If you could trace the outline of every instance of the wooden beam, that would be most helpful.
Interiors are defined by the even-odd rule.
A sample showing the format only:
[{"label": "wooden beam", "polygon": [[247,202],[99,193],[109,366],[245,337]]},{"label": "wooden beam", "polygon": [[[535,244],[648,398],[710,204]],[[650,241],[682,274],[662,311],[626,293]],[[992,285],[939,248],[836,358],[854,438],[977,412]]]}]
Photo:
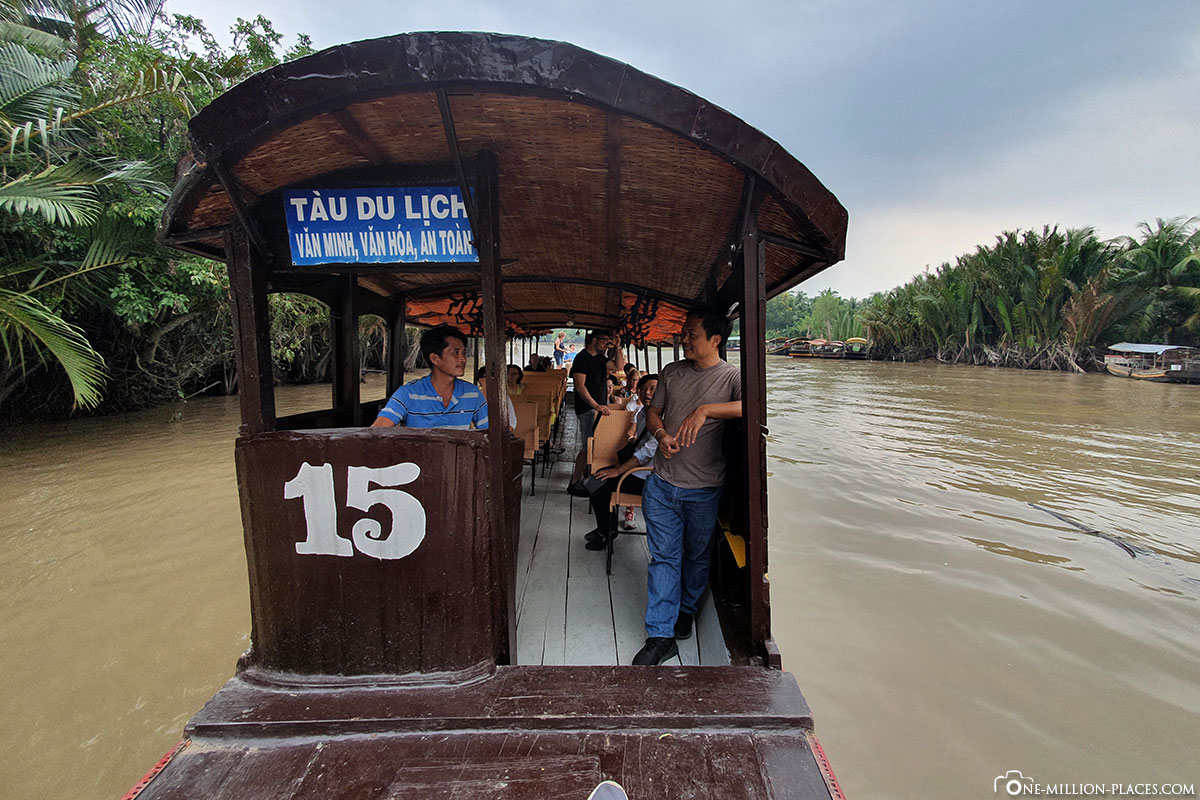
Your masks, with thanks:
[{"label": "wooden beam", "polygon": [[766,243],[792,250],[814,259],[821,260],[826,259],[828,254],[821,250],[794,239],[772,233],[759,231],[759,238]]},{"label": "wooden beam", "polygon": [[238,392],[242,418],[241,431],[242,435],[274,430],[276,424],[269,320],[266,285],[267,265],[261,262],[261,254],[252,247],[246,231],[237,225],[225,234],[224,246],[228,256],[236,366],[238,371]]},{"label": "wooden beam", "polygon": [[[695,300],[664,292],[653,288],[622,282],[611,282],[603,279],[583,278],[550,278],[544,275],[505,275],[503,279],[506,285],[512,285],[536,283],[591,286],[643,294],[652,298],[675,305],[682,309],[690,309]],[[453,282],[411,291],[409,296],[415,299],[436,296],[473,289],[477,285],[473,282]]]},{"label": "wooden beam", "polygon": [[363,425],[360,400],[361,364],[358,330],[358,318],[355,297],[356,282],[352,274],[339,278],[336,302],[331,307],[331,323],[333,331],[334,361],[333,388],[333,407],[341,411],[349,411],[352,425],[356,427]]},{"label": "wooden beam", "polygon": [[373,164],[378,165],[385,164],[390,160],[386,154],[377,147],[360,124],[345,107],[331,112],[332,116],[365,158]]},{"label": "wooden beam", "polygon": [[169,246],[173,246],[216,238],[223,238],[231,226],[225,225],[193,230],[175,234],[168,234],[162,237],[162,243]]},{"label": "wooden beam", "polygon": [[404,382],[404,372],[407,340],[406,335],[406,317],[407,301],[402,293],[393,303],[392,311],[388,320],[389,341],[388,374],[387,394],[389,398]]},{"label": "wooden beam", "polygon": [[[437,98],[446,137],[462,197],[467,213],[473,236],[478,240],[478,215],[475,200],[471,194],[466,172],[462,159],[449,102],[448,96],[444,88],[438,88],[437,93]],[[495,265],[499,269],[499,254],[497,250]]]},{"label": "wooden beam", "polygon": [[494,544],[497,588],[493,619],[496,625],[495,653],[499,664],[516,664],[516,525],[510,526],[509,514],[519,514],[519,508],[509,509],[506,502],[506,489],[511,479],[506,380],[502,371],[505,325],[500,258],[500,214],[497,158],[493,152],[481,150],[475,158],[479,206],[479,227],[474,229],[482,268],[483,324],[488,371],[487,392],[489,426],[487,434],[490,472],[486,487],[489,494],[490,518],[493,527],[490,538]]},{"label": "wooden beam", "polygon": [[[744,263],[743,255],[740,251],[748,231],[757,230],[757,216],[762,203],[766,197],[766,191],[758,181],[756,175],[747,174],[743,187],[742,210],[731,243],[731,260],[726,262],[732,265],[731,273],[725,284],[717,289],[712,301],[725,311],[736,301],[742,290],[743,274],[741,270]],[[719,271],[716,267],[709,278],[715,283]]]},{"label": "wooden beam", "polygon": [[748,513],[747,520],[751,645],[769,667],[780,668],[777,649],[772,657],[767,555],[766,416],[765,354],[765,245],[751,225],[742,242],[743,274],[741,298],[741,361],[743,396],[744,450]]},{"label": "wooden beam", "polygon": [[[330,274],[375,274],[404,275],[410,273],[421,275],[428,274],[452,274],[461,273],[470,274],[477,273],[480,268],[478,262],[406,262],[385,264],[371,263],[336,263],[302,266],[288,265],[275,270],[279,273]],[[475,280],[469,284],[475,288],[479,281]]]},{"label": "wooden beam", "polygon": [[267,261],[272,260],[266,238],[263,235],[255,219],[251,215],[246,204],[241,195],[240,186],[223,162],[218,160],[210,164],[210,168],[229,198],[236,217],[249,238],[250,242]]}]

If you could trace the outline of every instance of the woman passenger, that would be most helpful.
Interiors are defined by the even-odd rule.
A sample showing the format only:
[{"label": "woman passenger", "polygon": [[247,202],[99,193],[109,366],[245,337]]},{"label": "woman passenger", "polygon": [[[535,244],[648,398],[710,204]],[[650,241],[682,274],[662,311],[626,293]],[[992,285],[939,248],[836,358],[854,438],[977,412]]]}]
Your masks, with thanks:
[{"label": "woman passenger", "polygon": [[521,367],[510,363],[507,367],[507,377],[508,391],[510,396],[520,395],[523,389],[522,385],[524,373]]}]

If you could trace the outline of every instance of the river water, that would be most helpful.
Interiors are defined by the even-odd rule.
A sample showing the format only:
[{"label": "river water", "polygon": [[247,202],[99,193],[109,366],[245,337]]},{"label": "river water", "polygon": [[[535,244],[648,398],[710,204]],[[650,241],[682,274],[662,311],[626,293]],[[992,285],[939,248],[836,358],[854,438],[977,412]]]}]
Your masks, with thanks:
[{"label": "river water", "polygon": [[[814,710],[818,733],[849,797],[993,797],[993,779],[1014,768],[1042,783],[1200,783],[1200,389],[1111,378],[942,366],[771,359],[768,366],[771,578],[775,637]],[[178,739],[184,722],[223,684],[248,642],[247,586],[232,451],[238,418],[237,399],[203,399],[121,417],[9,428],[0,447],[0,667],[8,683],[0,698],[0,797],[118,798]],[[328,386],[283,390],[281,414],[327,404]],[[1028,504],[1050,508],[1112,538],[1085,533]]]}]

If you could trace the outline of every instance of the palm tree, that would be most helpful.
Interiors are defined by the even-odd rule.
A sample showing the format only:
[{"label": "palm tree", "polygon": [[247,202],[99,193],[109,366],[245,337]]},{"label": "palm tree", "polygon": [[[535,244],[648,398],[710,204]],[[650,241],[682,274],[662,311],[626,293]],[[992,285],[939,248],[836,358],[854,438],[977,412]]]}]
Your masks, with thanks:
[{"label": "palm tree", "polygon": [[77,64],[73,58],[57,59],[33,52],[25,43],[11,41],[0,45],[0,222],[11,232],[22,231],[35,240],[39,226],[50,231],[77,230],[87,243],[85,257],[76,263],[53,262],[45,252],[35,254],[8,247],[0,260],[0,340],[6,362],[0,370],[0,402],[24,376],[28,357],[44,363],[48,357],[62,366],[71,382],[77,406],[93,407],[99,402],[105,363],[78,328],[69,324],[43,299],[51,286],[61,291],[68,281],[126,261],[131,248],[127,227],[105,216],[104,196],[105,186],[137,187],[159,193],[167,191],[144,163],[107,161],[87,156],[86,121],[102,111],[164,93],[182,97],[183,76],[152,68],[132,76],[127,85],[117,86],[85,105],[75,82]]},{"label": "palm tree", "polygon": [[1146,222],[1139,223],[1139,238],[1122,237],[1115,242],[1125,248],[1119,259],[1120,268],[1114,274],[1114,283],[1119,286],[1136,288],[1149,296],[1150,300],[1135,318],[1128,332],[1132,338],[1161,338],[1170,343],[1176,328],[1190,329],[1191,318],[1183,319],[1190,311],[1188,292],[1179,290],[1200,285],[1200,217],[1156,219],[1154,226]]}]

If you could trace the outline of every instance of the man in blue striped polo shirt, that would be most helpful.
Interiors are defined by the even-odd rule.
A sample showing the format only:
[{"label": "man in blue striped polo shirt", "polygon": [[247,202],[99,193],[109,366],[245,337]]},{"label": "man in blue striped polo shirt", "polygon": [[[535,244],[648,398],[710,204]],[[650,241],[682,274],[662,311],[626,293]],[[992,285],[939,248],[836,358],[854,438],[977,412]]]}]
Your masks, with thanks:
[{"label": "man in blue striped polo shirt", "polygon": [[420,339],[420,351],[432,368],[429,375],[412,381],[398,388],[379,413],[371,427],[406,426],[416,428],[444,428],[466,430],[470,428],[488,429],[488,410],[485,396],[481,390],[460,378],[466,370],[466,340],[456,328],[444,325],[427,330]]}]

